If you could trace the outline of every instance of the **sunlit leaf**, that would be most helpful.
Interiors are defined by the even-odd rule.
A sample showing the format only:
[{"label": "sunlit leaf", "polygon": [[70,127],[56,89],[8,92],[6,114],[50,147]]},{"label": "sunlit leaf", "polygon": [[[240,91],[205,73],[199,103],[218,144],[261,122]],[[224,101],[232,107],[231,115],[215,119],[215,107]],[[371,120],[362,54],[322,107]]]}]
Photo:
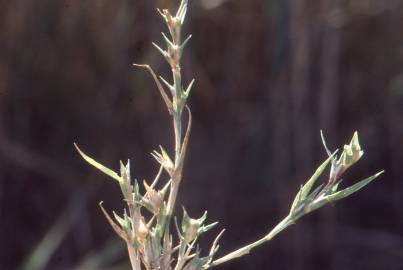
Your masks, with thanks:
[{"label": "sunlit leaf", "polygon": [[120,183],[121,183],[122,179],[117,173],[103,165],[99,163],[87,155],[82,151],[81,150],[75,142],[74,145],[79,153],[83,158],[86,161],[90,164],[104,173],[108,175],[116,180]]}]

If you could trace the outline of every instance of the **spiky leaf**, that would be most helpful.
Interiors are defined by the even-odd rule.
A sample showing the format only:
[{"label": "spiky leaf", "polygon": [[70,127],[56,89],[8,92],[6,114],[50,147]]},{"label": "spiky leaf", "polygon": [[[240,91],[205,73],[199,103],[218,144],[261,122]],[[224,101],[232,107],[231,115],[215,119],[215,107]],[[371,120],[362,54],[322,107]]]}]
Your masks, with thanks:
[{"label": "spiky leaf", "polygon": [[382,174],[384,172],[382,171],[376,174],[361,181],[349,187],[335,193],[326,196],[326,199],[329,201],[334,201],[342,199],[349,196],[354,193],[361,189],[370,183],[376,178]]},{"label": "spiky leaf", "polygon": [[103,165],[99,163],[92,158],[87,155],[82,151],[81,150],[75,142],[74,145],[79,153],[83,158],[86,161],[93,166],[109,176],[116,180],[120,183],[122,182],[122,179],[117,173]]}]

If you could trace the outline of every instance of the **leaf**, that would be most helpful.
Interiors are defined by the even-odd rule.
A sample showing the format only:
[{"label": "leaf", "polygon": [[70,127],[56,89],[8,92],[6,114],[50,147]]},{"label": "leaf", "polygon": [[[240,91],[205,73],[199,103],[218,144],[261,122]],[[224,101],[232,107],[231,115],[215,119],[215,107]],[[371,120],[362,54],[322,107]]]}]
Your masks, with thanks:
[{"label": "leaf", "polygon": [[295,197],[291,207],[291,211],[290,212],[292,213],[301,201],[305,200],[319,176],[321,175],[329,163],[333,158],[337,152],[336,150],[332,155],[331,155],[317,168],[315,172],[312,176],[306,183],[306,184],[302,186],[300,190]]},{"label": "leaf", "polygon": [[309,202],[313,201],[317,196],[323,189],[324,184],[320,184],[319,186],[315,188],[315,190],[308,195],[306,199]]},{"label": "leaf", "polygon": [[133,202],[138,203],[140,200],[141,202],[142,197],[140,193],[139,186],[137,179],[134,180],[134,181],[132,197],[133,197]]},{"label": "leaf", "polygon": [[204,233],[208,231],[214,227],[218,224],[218,222],[214,222],[208,225],[203,225],[199,230],[200,235],[202,233]]},{"label": "leaf", "polygon": [[171,177],[174,173],[174,165],[172,161],[167,152],[166,152],[162,146],[160,146],[160,152],[156,151],[156,150],[151,153],[151,154],[156,161],[161,165],[162,165],[167,172]]},{"label": "leaf", "polygon": [[104,208],[102,204],[104,203],[102,202],[100,202],[99,205],[106,219],[107,219],[111,226],[113,228],[117,235],[119,235],[126,243],[130,243],[129,239],[127,235],[124,230],[117,225],[112,219]]},{"label": "leaf", "polygon": [[175,93],[175,87],[169,83],[166,79],[161,76],[159,76],[160,80],[166,85],[171,92],[171,93]]},{"label": "leaf", "polygon": [[225,231],[225,229],[222,229],[218,235],[216,237],[212,245],[209,253],[210,259],[208,263],[210,263],[211,262],[214,255],[215,255],[219,248],[218,242],[222,236]]},{"label": "leaf", "polygon": [[210,229],[215,225],[218,223],[211,224],[205,227],[203,224],[207,216],[207,211],[204,212],[203,216],[197,219],[190,218],[188,214],[185,209],[184,207],[183,210],[183,218],[181,227],[183,236],[186,243],[189,243],[196,238],[202,233]]},{"label": "leaf", "polygon": [[124,165],[121,161],[120,164],[120,170],[122,182],[121,180],[120,185],[124,198],[128,201],[131,201],[132,199],[133,186],[131,185],[130,166],[130,160],[128,160],[127,165]]},{"label": "leaf", "polygon": [[172,42],[165,34],[166,33],[162,32],[161,33],[166,43],[167,47],[172,48],[175,46]]},{"label": "leaf", "polygon": [[302,200],[305,199],[311,190],[314,184],[318,178],[323,172],[329,163],[333,158],[337,152],[336,150],[332,155],[327,158],[317,169],[313,175],[303,187],[302,186],[301,193],[301,198]]},{"label": "leaf", "polygon": [[120,217],[114,210],[113,213],[115,219],[119,224],[123,230],[127,233],[131,232],[130,231],[130,228],[131,224],[126,212],[126,209],[124,212],[124,218]]},{"label": "leaf", "polygon": [[320,130],[321,140],[322,138],[322,143],[329,157],[330,155],[331,157],[331,152],[327,146],[324,136],[323,132],[324,131]]},{"label": "leaf", "polygon": [[381,175],[384,171],[381,171],[376,174],[361,181],[349,187],[335,193],[326,196],[326,198],[329,202],[339,200],[349,196],[354,193],[361,189],[367,185],[371,182],[376,178]]},{"label": "leaf", "polygon": [[178,9],[177,14],[176,12],[176,16],[180,21],[182,25],[183,23],[186,15],[188,3],[188,0],[182,0],[179,8]]},{"label": "leaf", "polygon": [[74,145],[75,147],[79,153],[83,158],[86,161],[90,164],[104,173],[108,175],[119,182],[120,183],[122,183],[122,179],[117,173],[103,165],[99,163],[87,155],[82,151],[81,150],[75,142]]},{"label": "leaf", "polygon": [[188,227],[190,222],[190,218],[187,212],[183,206],[183,215],[182,222],[181,226],[182,232],[186,231],[187,227]]},{"label": "leaf", "polygon": [[361,151],[361,147],[359,143],[358,134],[358,133],[356,130],[353,135],[352,139],[350,143],[351,148],[353,152],[359,152]]},{"label": "leaf", "polygon": [[301,192],[303,187],[302,184],[298,192],[293,201],[290,211],[290,213],[293,213],[297,207],[297,205],[298,207],[301,201]]},{"label": "leaf", "polygon": [[330,193],[333,194],[337,192],[338,188],[338,187],[342,181],[342,179],[339,180],[339,181],[334,184],[333,185],[330,190]]},{"label": "leaf", "polygon": [[167,51],[164,50],[155,43],[153,41],[152,44],[162,55],[166,60],[169,64],[170,58],[170,56]]},{"label": "leaf", "polygon": [[151,74],[164,101],[171,116],[173,112],[173,108],[172,103],[170,99],[166,93],[163,87],[157,77],[153,70],[149,65],[133,64],[135,66],[146,68],[150,73]]},{"label": "leaf", "polygon": [[192,37],[192,35],[189,35],[183,42],[179,47],[180,55],[184,54],[183,53],[183,51],[185,47],[189,41]]},{"label": "leaf", "polygon": [[190,94],[190,92],[194,84],[195,80],[196,79],[192,79],[192,80],[189,84],[187,88],[184,92],[183,94],[186,100],[189,96]]}]

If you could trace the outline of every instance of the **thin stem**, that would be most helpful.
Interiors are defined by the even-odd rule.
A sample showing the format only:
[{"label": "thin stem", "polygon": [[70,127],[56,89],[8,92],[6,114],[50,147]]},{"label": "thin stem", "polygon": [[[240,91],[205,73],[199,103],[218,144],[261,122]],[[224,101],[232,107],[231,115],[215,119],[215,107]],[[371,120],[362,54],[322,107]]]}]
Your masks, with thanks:
[{"label": "thin stem", "polygon": [[290,225],[294,223],[295,219],[291,216],[290,215],[285,218],[268,233],[270,234],[268,234],[262,238],[254,242],[236,250],[220,258],[213,261],[210,265],[210,267],[213,267],[234,259],[241,257],[245,255],[249,254],[252,249],[265,243],[269,241],[275,237],[275,236],[286,228]]},{"label": "thin stem", "polygon": [[[181,140],[182,136],[181,119],[181,113],[174,112],[173,117],[174,126],[175,140],[175,169],[176,171],[179,167],[180,158],[181,152]],[[172,179],[171,184],[171,188],[168,201],[167,208],[167,215],[168,219],[167,226],[169,226],[169,221],[172,215],[176,200],[177,195],[178,193],[181,175],[177,175],[179,179]]]},{"label": "thin stem", "polygon": [[174,113],[173,120],[174,129],[175,137],[175,169],[177,169],[178,168],[181,154],[181,150],[182,130],[182,112],[178,112],[180,111]]},{"label": "thin stem", "polygon": [[[173,115],[172,113],[175,139],[175,172],[171,182],[171,187],[167,205],[167,231],[168,233],[170,221],[174,208],[181,180],[182,174],[179,170],[181,170],[182,146],[182,114],[185,101],[183,95],[183,91],[181,71],[180,62],[182,53],[180,48],[181,40],[180,36],[181,30],[181,23],[171,27],[168,23],[170,30],[173,45],[171,49],[170,60],[173,82]],[[185,4],[186,1],[182,0],[181,6]]]},{"label": "thin stem", "polygon": [[172,74],[174,91],[173,92],[173,121],[175,141],[175,172],[171,182],[171,187],[167,207],[167,226],[169,227],[169,222],[173,212],[181,180],[182,174],[179,170],[182,170],[181,161],[184,149],[182,149],[182,113],[186,100],[183,95],[182,79],[180,62],[182,54],[182,49],[180,46],[182,42],[181,37],[181,33],[182,23],[179,23],[180,18],[179,17],[183,11],[187,4],[187,0],[182,0],[176,18],[176,23],[172,25],[168,23],[168,27],[170,31],[173,45],[171,48],[171,52],[169,55]]}]

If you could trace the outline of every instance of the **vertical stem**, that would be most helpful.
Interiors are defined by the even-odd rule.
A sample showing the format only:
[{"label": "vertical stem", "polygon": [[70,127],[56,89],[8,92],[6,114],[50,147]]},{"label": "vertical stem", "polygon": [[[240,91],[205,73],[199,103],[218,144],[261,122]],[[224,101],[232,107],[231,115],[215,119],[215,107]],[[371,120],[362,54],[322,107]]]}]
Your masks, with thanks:
[{"label": "vertical stem", "polygon": [[178,58],[178,62],[176,66],[172,69],[174,84],[175,91],[174,104],[174,109],[173,120],[174,124],[175,142],[175,170],[179,165],[181,148],[182,130],[181,124],[182,120],[182,110],[181,105],[182,101],[181,99],[182,93],[181,75],[179,59]]},{"label": "vertical stem", "polygon": [[[173,121],[175,140],[175,173],[177,170],[181,170],[180,165],[181,160],[182,134],[182,114],[184,103],[182,91],[183,91],[181,75],[181,69],[180,64],[181,56],[180,45],[182,41],[180,37],[181,29],[182,24],[177,24],[175,31],[171,31],[171,33],[175,33],[175,36],[172,36],[174,47],[172,48],[171,65],[172,74],[173,80],[173,89],[174,87],[173,96]],[[169,227],[170,219],[172,215],[176,200],[178,192],[181,179],[181,172],[176,173],[172,180],[171,185],[167,208],[167,227]],[[167,228],[167,232],[169,231]]]},{"label": "vertical stem", "polygon": [[[181,119],[182,113],[178,111],[175,108],[176,105],[174,103],[173,123],[174,127],[175,139],[175,170],[178,170],[180,161],[181,151],[181,142],[182,134]],[[178,179],[172,179],[171,186],[171,188],[169,196],[167,208],[167,214],[168,218],[167,222],[167,226],[169,226],[169,221],[173,212],[174,207],[179,187],[180,180],[181,176],[179,174]]]},{"label": "vertical stem", "polygon": [[174,123],[175,141],[175,168],[177,168],[179,166],[181,147],[182,127],[181,126],[181,113],[175,113],[174,119]]}]

